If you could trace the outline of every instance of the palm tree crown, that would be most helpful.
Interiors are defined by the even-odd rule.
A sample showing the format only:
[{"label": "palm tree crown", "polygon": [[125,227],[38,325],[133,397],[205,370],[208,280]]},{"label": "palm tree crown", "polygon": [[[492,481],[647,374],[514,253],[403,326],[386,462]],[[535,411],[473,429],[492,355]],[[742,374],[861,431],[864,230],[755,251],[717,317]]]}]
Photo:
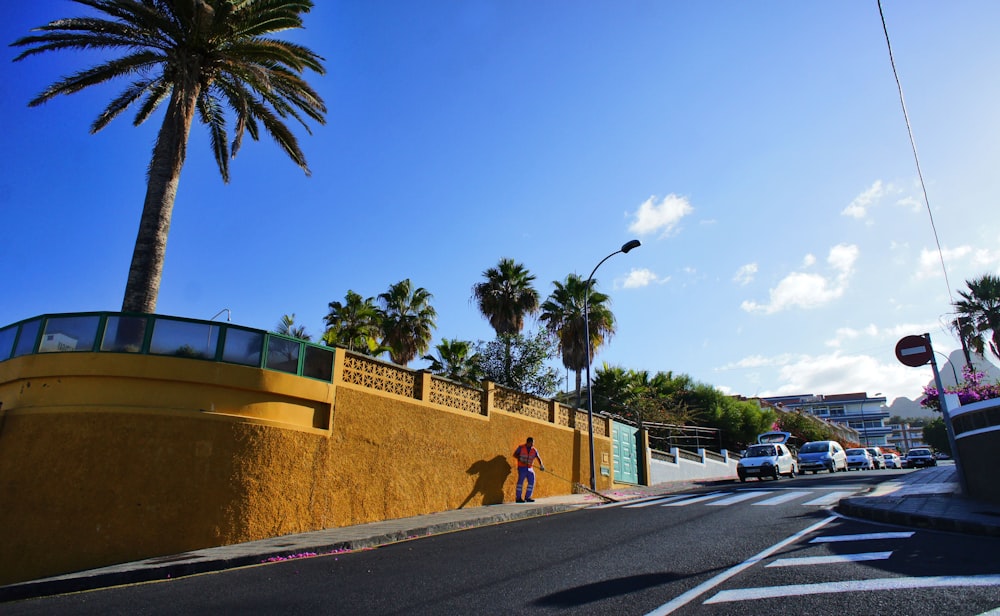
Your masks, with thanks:
[{"label": "palm tree crown", "polygon": [[[569,274],[564,282],[554,281],[555,289],[541,307],[540,319],[549,331],[557,337],[564,367],[575,372],[578,403],[581,391],[581,371],[585,369],[588,361],[593,359],[595,353],[615,332],[615,318],[608,305],[611,300],[608,296],[593,289],[597,282],[596,278],[590,281],[589,302],[587,295],[587,282],[575,274]],[[590,340],[586,341],[586,327],[584,309],[585,301],[587,305]]]},{"label": "palm tree crown", "polygon": [[284,314],[273,332],[278,334],[295,338],[307,341],[311,341],[311,336],[306,331],[305,326],[295,325],[295,314]]},{"label": "palm tree crown", "polygon": [[380,349],[378,341],[381,330],[382,315],[373,297],[365,298],[352,290],[348,290],[344,303],[336,301],[329,303],[329,311],[324,320],[328,327],[322,338],[328,346],[341,345],[349,350],[371,355],[378,354]]},{"label": "palm tree crown", "polygon": [[1000,277],[989,274],[967,281],[968,291],[958,291],[962,299],[954,303],[959,315],[960,333],[966,341],[979,355],[983,355],[987,345],[996,358],[1000,358]]},{"label": "palm tree crown", "polygon": [[539,309],[539,294],[531,284],[535,279],[522,264],[516,263],[513,259],[502,258],[496,267],[487,269],[483,274],[485,281],[474,285],[472,298],[477,304],[480,311],[488,320],[499,338],[505,342],[504,374],[507,381],[511,381],[511,346],[512,336],[519,334],[523,328],[525,316],[536,313]]},{"label": "palm tree crown", "polygon": [[[73,0],[98,12],[101,16],[60,19],[35,29],[38,33],[18,39],[11,45],[25,48],[15,61],[47,51],[99,49],[121,52],[119,56],[98,65],[59,79],[28,103],[34,107],[56,97],[120,78],[131,80],[124,90],[100,113],[90,128],[94,134],[131,106],[138,104],[133,124],[140,125],[165,101],[166,111],[156,139],[148,171],[146,195],[126,287],[122,311],[154,312],[162,274],[168,232],[190,129],[196,114],[209,130],[211,147],[224,182],[229,180],[228,159],[236,154],[246,133],[256,141],[262,130],[271,136],[297,165],[309,173],[304,155],[285,121],[290,118],[308,128],[307,118],[323,124],[326,108],[321,98],[300,76],[307,69],[323,74],[320,57],[305,47],[268,37],[276,32],[303,27],[301,16],[313,7],[310,0]],[[227,107],[234,118],[232,142],[227,127]]]},{"label": "palm tree crown", "polygon": [[485,316],[498,335],[519,333],[523,329],[525,316],[533,314],[539,310],[539,294],[531,285],[535,279],[522,264],[516,263],[513,259],[502,258],[496,267],[490,268],[482,273],[486,280],[473,286],[473,297],[481,313]]},{"label": "palm tree crown", "polygon": [[424,353],[430,348],[431,330],[435,328],[436,311],[429,303],[433,296],[423,287],[414,288],[409,278],[390,286],[388,291],[379,295],[378,299],[382,306],[383,315],[382,320],[383,345],[389,348],[390,357],[393,362],[404,366],[419,354]]},{"label": "palm tree crown", "polygon": [[468,341],[443,338],[435,348],[439,356],[426,355],[421,358],[430,362],[429,369],[433,373],[463,384],[472,386],[477,385],[482,378],[484,373],[479,362],[479,355],[474,352],[472,343]]}]

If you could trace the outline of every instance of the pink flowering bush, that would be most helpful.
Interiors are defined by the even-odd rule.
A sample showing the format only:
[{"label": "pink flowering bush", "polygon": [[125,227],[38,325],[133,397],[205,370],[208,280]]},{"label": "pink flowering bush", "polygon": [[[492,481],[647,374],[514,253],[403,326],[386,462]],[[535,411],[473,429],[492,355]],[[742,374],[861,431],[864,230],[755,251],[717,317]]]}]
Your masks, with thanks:
[{"label": "pink flowering bush", "polygon": [[[963,381],[956,386],[946,387],[944,392],[957,394],[962,405],[989,399],[1000,398],[1000,383],[982,383],[985,377],[984,373],[976,371],[974,367],[967,365],[963,369]],[[937,411],[941,411],[937,387],[926,386],[923,391],[924,397],[921,401],[921,406]]]}]

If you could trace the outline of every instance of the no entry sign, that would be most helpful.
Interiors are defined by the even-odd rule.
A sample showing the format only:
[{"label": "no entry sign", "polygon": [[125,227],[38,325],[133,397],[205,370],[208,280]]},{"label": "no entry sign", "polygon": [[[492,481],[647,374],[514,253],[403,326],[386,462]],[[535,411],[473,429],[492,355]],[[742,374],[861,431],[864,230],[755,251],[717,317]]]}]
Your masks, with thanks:
[{"label": "no entry sign", "polygon": [[895,348],[895,353],[898,360],[907,366],[916,367],[922,366],[928,363],[932,358],[933,351],[929,340],[923,336],[915,335],[911,335],[903,338],[898,342]]}]

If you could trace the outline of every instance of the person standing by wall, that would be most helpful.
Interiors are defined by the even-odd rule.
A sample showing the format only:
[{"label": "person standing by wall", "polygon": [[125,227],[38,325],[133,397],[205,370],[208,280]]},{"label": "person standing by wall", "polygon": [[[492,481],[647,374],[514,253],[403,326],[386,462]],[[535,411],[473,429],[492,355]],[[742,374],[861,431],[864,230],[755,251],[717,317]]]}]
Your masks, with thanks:
[{"label": "person standing by wall", "polygon": [[[535,475],[533,466],[536,459],[539,464],[540,470],[544,471],[545,468],[538,452],[533,445],[533,437],[528,437],[525,443],[518,446],[513,455],[517,459],[518,475],[516,486],[516,503],[529,502],[534,502],[532,496],[535,480]],[[522,485],[527,481],[527,488],[522,500]]]}]

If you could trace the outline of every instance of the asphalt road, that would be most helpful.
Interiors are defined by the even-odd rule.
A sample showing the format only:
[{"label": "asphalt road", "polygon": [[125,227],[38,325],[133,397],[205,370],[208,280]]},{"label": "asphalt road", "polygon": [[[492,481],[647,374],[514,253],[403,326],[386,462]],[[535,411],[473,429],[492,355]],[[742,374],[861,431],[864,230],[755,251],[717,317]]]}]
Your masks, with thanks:
[{"label": "asphalt road", "polygon": [[841,497],[860,493],[904,470],[810,475],[776,481],[750,481],[653,501],[623,503],[404,542],[367,551],[287,561],[186,578],[3,604],[4,615],[115,614],[447,614],[578,613],[601,614],[893,614],[974,615],[1000,608],[1000,540],[884,526],[832,517],[828,506]]}]

